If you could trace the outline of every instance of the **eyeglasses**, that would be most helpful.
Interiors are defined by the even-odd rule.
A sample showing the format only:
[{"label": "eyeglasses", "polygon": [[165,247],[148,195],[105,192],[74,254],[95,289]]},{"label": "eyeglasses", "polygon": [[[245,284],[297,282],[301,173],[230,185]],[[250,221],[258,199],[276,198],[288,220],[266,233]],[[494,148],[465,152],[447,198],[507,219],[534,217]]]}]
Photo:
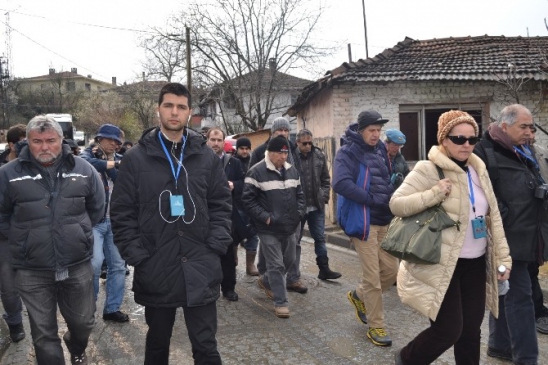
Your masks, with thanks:
[{"label": "eyeglasses", "polygon": [[299,142],[301,143],[305,146],[309,145],[312,146],[313,144],[313,142],[309,141],[311,142]]},{"label": "eyeglasses", "polygon": [[470,145],[474,145],[481,139],[478,137],[466,137],[462,136],[458,135],[460,136],[447,136],[447,138],[457,145],[463,145],[467,142],[469,142]]}]

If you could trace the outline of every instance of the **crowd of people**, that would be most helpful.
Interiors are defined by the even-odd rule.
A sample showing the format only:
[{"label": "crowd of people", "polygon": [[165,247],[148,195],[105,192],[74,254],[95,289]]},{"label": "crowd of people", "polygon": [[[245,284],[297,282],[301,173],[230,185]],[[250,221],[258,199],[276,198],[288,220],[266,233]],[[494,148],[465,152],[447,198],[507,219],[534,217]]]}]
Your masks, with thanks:
[{"label": "crowd of people", "polygon": [[[326,155],[315,145],[312,131],[302,128],[291,142],[289,121],[281,116],[273,121],[269,140],[255,147],[247,137],[239,137],[233,147],[219,127],[198,133],[187,126],[192,114],[190,92],[180,83],[168,83],[160,91],[157,108],[158,126],[145,130],[136,145],[124,140],[123,130],[105,122],[83,152],[72,141],[63,141],[63,132],[54,119],[38,115],[26,125],[14,125],[7,133],[8,148],[0,157],[0,286],[4,315],[13,343],[26,337],[22,321],[23,304],[27,309],[37,364],[65,364],[58,330],[57,307],[69,327],[62,337],[73,364],[88,364],[86,349],[94,323],[101,276],[106,265],[105,301],[102,312],[103,321],[128,322],[130,317],[122,311],[127,265],[134,266],[133,289],[135,302],[144,306],[147,327],[144,364],[167,364],[177,308],[182,308],[195,364],[222,364],[217,345],[217,298],[238,302],[236,269],[240,245],[246,250],[245,271],[272,302],[275,316],[286,319],[291,315],[287,290],[305,294],[309,290],[300,273],[301,242],[306,224],[313,240],[319,280],[336,280],[342,275],[330,268],[325,235],[325,208],[332,190],[337,194],[337,219],[356,251],[363,271],[359,284],[346,294],[359,322],[367,325],[366,337],[375,345],[386,347],[393,345],[385,320],[383,293],[396,285],[401,301],[430,319],[430,326],[395,353],[395,365],[428,365],[453,346],[456,364],[480,364],[480,328],[486,307],[490,310],[488,355],[519,364],[538,364],[537,332],[548,333],[548,316],[538,279],[539,266],[548,258],[548,184],[548,151],[534,143],[535,126],[530,111],[522,105],[509,105],[480,139],[478,123],[465,111],[451,110],[438,117],[437,145],[431,148],[427,160],[418,162],[411,171],[401,152],[407,137],[397,129],[382,130],[388,120],[375,110],[364,110],[345,131],[330,174]],[[459,224],[443,231],[440,263],[432,265],[416,264],[398,260],[380,248],[393,217],[407,217],[439,204]],[[498,283],[509,280],[509,291],[499,294]],[[478,223],[487,234],[477,234]]]}]

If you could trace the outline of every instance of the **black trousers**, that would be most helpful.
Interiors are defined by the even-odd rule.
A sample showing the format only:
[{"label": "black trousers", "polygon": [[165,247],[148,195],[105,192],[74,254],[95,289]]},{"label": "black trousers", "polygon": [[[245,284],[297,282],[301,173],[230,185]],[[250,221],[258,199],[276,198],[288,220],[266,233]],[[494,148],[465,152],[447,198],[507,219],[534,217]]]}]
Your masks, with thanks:
[{"label": "black trousers", "polygon": [[422,332],[406,346],[401,351],[401,356],[404,364],[411,365],[417,365],[430,364],[448,349],[454,345],[455,365],[479,365],[480,357],[480,338],[481,332],[480,327],[484,316],[486,296],[486,267],[485,256],[474,259],[458,259],[454,273],[435,322],[430,320],[431,326]]},{"label": "black trousers", "polygon": [[543,302],[543,293],[539,283],[538,277],[539,273],[539,264],[536,262],[530,262],[528,265],[528,271],[531,279],[532,287],[532,298],[534,305],[535,311],[535,315],[536,319],[544,316],[548,316],[548,312]]},{"label": "black trousers", "polygon": [[[221,358],[217,348],[216,334],[217,330],[217,314],[216,301],[205,306],[193,307],[183,306],[184,317],[188,334],[192,347],[192,352],[195,364],[204,365],[217,365],[222,364]],[[144,365],[168,365],[169,361],[169,354],[170,342],[177,308],[163,308],[145,307],[145,316],[146,322],[149,328],[146,337],[145,359]]]},{"label": "black trousers", "polygon": [[236,267],[235,252],[234,247],[236,247],[238,243],[233,243],[228,247],[227,254],[220,256],[223,278],[221,284],[221,291],[224,293],[235,290],[236,280]]}]

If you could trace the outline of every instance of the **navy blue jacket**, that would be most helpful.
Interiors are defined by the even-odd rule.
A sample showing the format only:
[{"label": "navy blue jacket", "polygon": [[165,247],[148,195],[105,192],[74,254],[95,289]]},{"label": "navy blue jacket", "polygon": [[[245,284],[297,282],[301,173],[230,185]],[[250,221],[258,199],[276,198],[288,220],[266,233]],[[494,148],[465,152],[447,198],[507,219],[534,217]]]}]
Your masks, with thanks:
[{"label": "navy blue jacket", "polygon": [[338,194],[337,209],[338,220],[347,235],[367,241],[370,224],[382,226],[389,224],[393,216],[389,208],[389,201],[395,189],[390,181],[391,170],[386,148],[383,142],[379,141],[376,146],[371,146],[365,143],[362,137],[357,131],[358,124],[354,123],[348,127],[343,138],[344,144],[337,153],[334,164],[334,170],[332,184],[334,191]]}]

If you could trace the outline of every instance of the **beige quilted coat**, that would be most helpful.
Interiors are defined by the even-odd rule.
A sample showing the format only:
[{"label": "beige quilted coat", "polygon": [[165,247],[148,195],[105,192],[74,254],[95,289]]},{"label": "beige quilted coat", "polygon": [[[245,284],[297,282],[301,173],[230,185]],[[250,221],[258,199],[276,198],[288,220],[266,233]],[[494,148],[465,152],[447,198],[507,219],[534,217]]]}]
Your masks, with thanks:
[{"label": "beige quilted coat", "polygon": [[[419,161],[413,170],[393,195],[390,202],[390,208],[395,216],[406,217],[424,210],[441,202],[443,207],[452,219],[460,222],[460,232],[455,226],[442,231],[442,246],[440,263],[433,265],[410,264],[404,261],[400,264],[397,281],[398,293],[402,302],[417,310],[432,320],[436,318],[453,274],[463,243],[466,230],[470,222],[469,211],[468,178],[466,172],[446,156],[437,146],[433,146],[429,152],[429,161]],[[511,260],[494,192],[484,162],[473,153],[467,162],[477,171],[490,208],[487,223],[492,239],[488,239],[488,247],[486,255],[487,263],[486,307],[498,318],[498,302],[497,267],[502,264],[511,269]],[[453,189],[447,198],[437,186],[439,176],[433,162],[443,169],[444,175],[452,181]]]}]

